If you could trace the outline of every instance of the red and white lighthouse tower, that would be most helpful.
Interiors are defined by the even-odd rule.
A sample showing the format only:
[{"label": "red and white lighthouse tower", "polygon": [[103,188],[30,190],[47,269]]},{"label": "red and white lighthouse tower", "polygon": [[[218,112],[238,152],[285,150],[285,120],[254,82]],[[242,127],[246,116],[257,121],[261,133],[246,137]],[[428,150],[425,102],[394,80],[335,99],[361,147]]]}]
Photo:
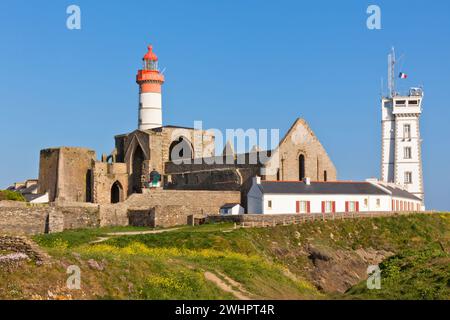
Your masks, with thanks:
[{"label": "red and white lighthouse tower", "polygon": [[141,130],[145,130],[160,127],[162,126],[162,104],[161,87],[164,82],[164,76],[159,72],[158,65],[158,57],[154,54],[152,46],[148,46],[148,51],[143,58],[143,69],[138,71],[136,78],[136,81],[139,85],[140,90],[139,93],[139,117],[138,128]]}]

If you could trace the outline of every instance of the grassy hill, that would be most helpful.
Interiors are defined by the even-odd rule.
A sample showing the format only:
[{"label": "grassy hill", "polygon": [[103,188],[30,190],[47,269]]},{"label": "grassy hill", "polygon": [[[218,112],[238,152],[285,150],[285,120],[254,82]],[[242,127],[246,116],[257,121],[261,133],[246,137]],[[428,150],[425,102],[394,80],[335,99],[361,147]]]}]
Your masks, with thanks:
[{"label": "grassy hill", "polygon": [[[220,224],[191,227],[186,226],[165,233],[112,236],[106,233],[122,231],[143,231],[143,228],[111,228],[71,231],[55,234],[35,236],[34,240],[52,256],[53,263],[39,267],[31,262],[7,272],[0,272],[0,298],[20,298],[135,299],[324,299],[330,298],[359,299],[413,299],[417,298],[438,299],[450,299],[450,267],[449,244],[450,216],[446,214],[416,215],[351,220],[319,221],[298,225],[265,228],[235,229],[231,224]],[[367,290],[365,283],[367,265],[379,262],[381,271],[381,290]],[[70,290],[66,288],[66,270],[69,265],[78,265],[81,269],[81,290]],[[104,241],[97,243],[91,243],[102,237]]]}]

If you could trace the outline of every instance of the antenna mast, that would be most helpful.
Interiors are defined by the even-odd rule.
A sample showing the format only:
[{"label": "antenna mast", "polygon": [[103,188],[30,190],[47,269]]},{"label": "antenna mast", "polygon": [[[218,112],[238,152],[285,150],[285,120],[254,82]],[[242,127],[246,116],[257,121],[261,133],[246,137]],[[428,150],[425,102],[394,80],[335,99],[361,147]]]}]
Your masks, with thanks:
[{"label": "antenna mast", "polygon": [[394,47],[392,47],[391,52],[388,56],[388,85],[389,97],[392,98],[396,95],[395,88],[395,66],[396,60],[395,55],[395,51]]}]

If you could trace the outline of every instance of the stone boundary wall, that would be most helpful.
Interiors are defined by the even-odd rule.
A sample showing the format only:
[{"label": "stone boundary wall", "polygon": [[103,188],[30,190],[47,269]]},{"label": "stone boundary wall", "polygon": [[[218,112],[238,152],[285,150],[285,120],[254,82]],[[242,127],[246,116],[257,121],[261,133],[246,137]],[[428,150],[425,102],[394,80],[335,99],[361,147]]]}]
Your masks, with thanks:
[{"label": "stone boundary wall", "polygon": [[29,258],[38,263],[43,263],[49,258],[47,254],[42,251],[35,243],[25,237],[17,236],[0,235],[0,250],[9,251],[17,253],[22,253],[26,254]]},{"label": "stone boundary wall", "polygon": [[99,208],[96,204],[95,206],[72,206],[56,207],[55,210],[51,211],[49,217],[49,232],[60,232],[66,230],[86,228],[94,228],[100,226],[100,221]]},{"label": "stone boundary wall", "polygon": [[298,224],[309,221],[355,219],[362,218],[385,217],[392,216],[407,215],[419,213],[426,214],[431,214],[435,211],[427,211],[425,212],[365,212],[343,213],[329,213],[321,214],[323,213],[301,214],[252,214],[230,215],[211,215],[207,217],[207,222],[212,223],[228,222],[235,223],[248,227],[261,227],[281,225]]},{"label": "stone boundary wall", "polygon": [[29,206],[25,207],[21,206],[13,207],[0,207],[0,233],[12,235],[31,235],[58,232],[69,229],[74,229],[96,227],[100,226],[99,209],[97,205],[93,206],[86,206],[82,205],[78,206],[74,204],[70,206]]},{"label": "stone boundary wall", "polygon": [[25,207],[20,205],[16,207],[0,207],[0,234],[25,235],[31,235],[44,233],[48,231],[48,216],[54,209],[48,206],[33,206]]},{"label": "stone boundary wall", "polygon": [[150,208],[152,209],[130,209],[128,212],[129,225],[137,227],[155,227],[155,208]]},{"label": "stone boundary wall", "polygon": [[129,205],[125,201],[124,203],[99,205],[99,223],[100,227],[111,226],[127,226],[129,223],[128,213],[129,209]]},{"label": "stone boundary wall", "polygon": [[[155,190],[147,190],[142,194],[134,194],[125,201],[117,204],[99,204],[68,202],[59,202],[48,205],[42,205],[24,206],[20,203],[15,207],[0,207],[0,233],[18,235],[29,235],[59,232],[72,229],[91,228],[106,226],[118,226],[139,225],[143,224],[154,227],[167,227],[188,224],[189,216],[196,215],[204,216],[218,214],[220,207],[226,203],[240,203],[240,195],[239,191],[207,191],[169,190],[157,189]],[[139,216],[138,212],[144,212],[144,217]]]}]

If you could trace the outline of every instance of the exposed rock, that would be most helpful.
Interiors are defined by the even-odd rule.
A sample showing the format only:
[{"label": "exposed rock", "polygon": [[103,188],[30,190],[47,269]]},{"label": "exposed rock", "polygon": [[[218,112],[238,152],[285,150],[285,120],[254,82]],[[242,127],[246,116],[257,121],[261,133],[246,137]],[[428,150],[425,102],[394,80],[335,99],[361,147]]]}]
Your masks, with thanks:
[{"label": "exposed rock", "polygon": [[336,250],[324,247],[309,244],[306,248],[314,267],[310,272],[312,280],[318,288],[326,292],[338,292],[342,293],[362,280],[367,278],[367,269],[369,265],[377,264],[393,253],[382,250],[375,250],[371,248],[367,249],[360,249],[353,251],[338,249]]},{"label": "exposed rock", "polygon": [[87,262],[89,267],[92,269],[100,271],[102,271],[104,270],[104,266],[95,260],[93,259],[89,259]]},{"label": "exposed rock", "polygon": [[26,255],[30,259],[36,262],[36,264],[43,264],[49,262],[50,258],[47,253],[42,250],[31,240],[25,237],[19,236],[0,235],[0,250],[4,250],[9,251],[13,253]]}]

